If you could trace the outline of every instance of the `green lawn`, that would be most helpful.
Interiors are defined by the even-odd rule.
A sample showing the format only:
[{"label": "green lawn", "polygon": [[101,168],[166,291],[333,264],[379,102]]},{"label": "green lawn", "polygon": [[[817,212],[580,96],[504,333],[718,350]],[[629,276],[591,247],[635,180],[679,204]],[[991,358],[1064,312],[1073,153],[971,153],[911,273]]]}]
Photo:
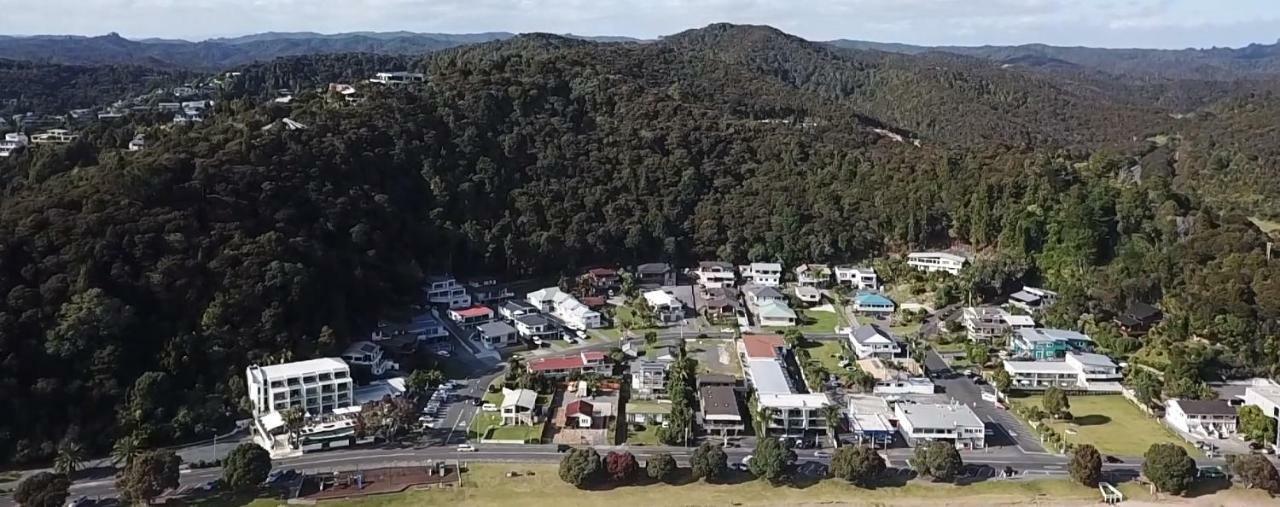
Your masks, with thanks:
[{"label": "green lawn", "polygon": [[[636,322],[635,313],[633,308],[625,306],[614,306],[614,323],[626,319]],[[616,326],[614,327],[593,330],[608,338],[619,339],[622,335],[622,329]],[[631,330],[631,336],[642,337],[645,331],[651,330],[656,328],[642,327],[638,327]]]},{"label": "green lawn", "polygon": [[[1148,416],[1121,395],[1098,395],[1094,396],[1069,396],[1070,412],[1075,418],[1071,421],[1050,421],[1049,426],[1071,443],[1090,443],[1104,454],[1127,456],[1142,456],[1152,444],[1172,442],[1185,448],[1194,456],[1201,456],[1198,450],[1156,420]],[[1041,395],[1019,395],[1013,397],[1013,403],[1019,405],[1040,405]]]},{"label": "green lawn", "polygon": [[[765,481],[750,480],[725,484],[681,481],[676,484],[656,484],[580,490],[558,479],[556,465],[511,463],[507,464],[473,464],[463,479],[463,487],[408,492],[325,504],[364,507],[402,507],[432,505],[453,506],[485,506],[560,507],[566,504],[652,507],[662,505],[898,505],[902,504],[980,506],[1043,503],[1089,503],[1097,500],[1097,490],[1060,479],[1005,481],[987,481],[965,486],[914,481],[903,487],[858,488],[838,480],[827,480],[804,488],[771,486]],[[1257,492],[1232,489],[1218,494],[1211,501],[1218,504],[1238,502],[1267,502]],[[1128,498],[1139,501],[1152,499],[1141,487],[1125,484],[1120,487]],[[508,472],[516,472],[518,477],[507,477]],[[265,507],[273,503],[250,504]]]},{"label": "green lawn", "polygon": [[900,337],[907,337],[916,334],[922,326],[921,322],[902,325],[895,325],[889,327],[890,332]]},{"label": "green lawn", "polygon": [[802,332],[807,333],[824,334],[828,335],[834,333],[834,328],[847,326],[847,324],[839,311],[823,311],[810,309],[799,311],[800,322],[808,322],[799,328]]},{"label": "green lawn", "polygon": [[[508,440],[534,440],[541,439],[546,423],[531,426],[503,426],[500,412],[490,412],[480,411],[475,416],[468,430],[468,439],[475,440],[486,438]],[[503,399],[503,393],[491,393],[486,391],[483,397],[485,402],[500,406]],[[547,395],[539,395],[537,399],[538,405],[545,407],[550,404],[551,396]],[[495,379],[494,384],[501,385],[502,379]]]},{"label": "green lawn", "polygon": [[809,352],[811,362],[818,362],[831,373],[836,373],[844,370],[838,363],[842,360],[836,355],[844,355],[845,353],[839,341],[822,341],[806,340],[802,347]]},{"label": "green lawn", "polygon": [[634,424],[628,424],[626,443],[630,445],[652,445],[650,446],[662,445],[657,435],[657,430],[661,424],[643,424],[644,430],[638,432],[634,430]]}]

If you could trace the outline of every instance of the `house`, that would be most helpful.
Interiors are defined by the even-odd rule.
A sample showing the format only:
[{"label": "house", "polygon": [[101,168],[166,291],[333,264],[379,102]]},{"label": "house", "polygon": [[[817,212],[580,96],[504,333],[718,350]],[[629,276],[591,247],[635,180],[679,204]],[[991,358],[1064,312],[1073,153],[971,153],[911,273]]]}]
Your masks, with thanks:
[{"label": "house", "polygon": [[711,373],[704,373],[697,376],[696,384],[699,389],[708,386],[721,386],[736,387],[738,384],[738,380],[735,376],[731,375]]},{"label": "house", "polygon": [[336,83],[330,83],[328,87],[328,93],[337,95],[341,100],[347,104],[357,104],[363,101],[364,97],[352,86],[348,84]]},{"label": "house", "polygon": [[668,402],[636,401],[629,401],[626,406],[627,423],[640,424],[646,425],[663,423],[669,418],[672,405]]},{"label": "house", "polygon": [[482,324],[477,327],[478,337],[482,344],[489,348],[497,348],[518,344],[520,335],[516,328],[505,322],[499,321],[495,321]]},{"label": "house", "polygon": [[74,141],[80,137],[65,129],[51,129],[42,133],[34,135],[30,137],[30,142],[34,144],[67,144]]},{"label": "house", "polygon": [[701,261],[694,273],[698,280],[698,284],[704,289],[733,287],[736,283],[736,273],[734,267],[731,263],[718,261]]},{"label": "house", "polygon": [[573,372],[584,373],[592,373],[603,370],[605,366],[605,353],[600,351],[586,351],[577,353],[560,356],[536,358],[528,362],[527,367],[530,372],[539,373],[553,377],[566,376]]},{"label": "house", "polygon": [[737,289],[726,287],[706,289],[706,295],[702,305],[703,315],[712,323],[730,322],[739,316],[744,315],[739,299],[739,293]]},{"label": "house", "polygon": [[0,143],[0,157],[9,157],[13,153],[24,148],[28,145],[29,140],[26,135],[19,133],[6,133],[4,138]]},{"label": "house", "polygon": [[274,457],[295,456],[303,452],[303,444],[319,441],[325,437],[339,436],[345,439],[354,436],[354,421],[341,425],[331,422],[332,430],[325,432],[309,431],[298,441],[292,438],[284,420],[283,412],[296,409],[313,418],[319,419],[354,411],[358,412],[360,407],[356,404],[355,391],[348,364],[338,358],[321,358],[296,362],[265,366],[253,365],[246,368],[247,393],[252,405],[251,422],[251,434],[254,442],[265,449]]},{"label": "house", "polygon": [[428,303],[435,305],[442,305],[452,309],[468,307],[472,305],[471,297],[467,292],[465,287],[459,283],[452,275],[436,275],[428,277],[425,283],[424,290]]},{"label": "house", "polygon": [[953,275],[958,275],[968,261],[964,256],[951,253],[943,252],[914,252],[907,255],[908,265],[918,270],[928,272],[935,272],[939,271],[946,272]]},{"label": "house", "polygon": [[805,303],[815,304],[820,302],[822,298],[822,293],[818,288],[811,286],[795,286],[794,292],[798,300]]},{"label": "house", "polygon": [[752,263],[738,268],[746,283],[770,287],[777,287],[781,285],[782,271],[782,265],[778,263]]},{"label": "house", "polygon": [[1237,409],[1226,400],[1202,400],[1174,399],[1167,402],[1164,419],[1172,426],[1184,433],[1215,438],[1227,438],[1236,435],[1238,423]]},{"label": "house", "polygon": [[620,288],[621,284],[621,278],[618,272],[613,268],[597,268],[589,269],[584,276],[590,286],[596,294],[607,294]]},{"label": "house", "polygon": [[815,287],[823,288],[831,284],[832,270],[828,265],[822,264],[802,264],[794,268],[798,284],[802,286]]},{"label": "house", "polygon": [[376,342],[392,339],[401,336],[412,336],[420,342],[435,342],[443,340],[449,336],[449,332],[433,311],[426,311],[414,317],[407,322],[381,322],[372,334],[370,340]]},{"label": "house", "polygon": [[853,434],[857,442],[862,443],[878,444],[886,446],[893,442],[896,429],[893,423],[897,420],[894,411],[883,397],[863,394],[848,394],[845,398],[847,402],[847,414],[849,431]]},{"label": "house", "polygon": [[670,361],[640,360],[632,363],[630,367],[631,375],[631,394],[634,399],[653,399],[666,397],[666,390],[667,372],[670,365]]},{"label": "house", "polygon": [[739,343],[739,352],[741,356],[741,362],[748,384],[754,387],[758,393],[794,393],[793,382],[785,368],[788,353],[783,337],[776,335],[744,335]]},{"label": "house", "polygon": [[[1280,387],[1273,382],[1267,381],[1246,388],[1243,398],[1244,404],[1256,406],[1262,411],[1265,416],[1275,420],[1280,420]],[[1276,441],[1272,442],[1272,446],[1280,446],[1280,434],[1277,434]]]},{"label": "house", "polygon": [[981,306],[963,308],[962,322],[967,332],[968,340],[976,342],[989,342],[995,339],[1000,338],[1015,330],[1035,327],[1035,322],[1033,318],[1027,315],[1014,315],[998,307]]},{"label": "house", "polygon": [[470,307],[453,309],[448,310],[447,315],[452,320],[465,328],[477,326],[495,320],[495,312],[488,307],[480,305],[475,305]]},{"label": "house", "polygon": [[743,287],[748,309],[756,316],[757,324],[761,326],[773,326],[780,327],[795,326],[797,317],[795,313],[788,307],[786,297],[774,287],[765,285],[751,284]]},{"label": "house", "polygon": [[602,327],[602,318],[599,312],[592,310],[572,296],[556,287],[549,287],[528,294],[527,299],[533,306],[559,319],[569,328],[580,330]]},{"label": "house", "polygon": [[1021,290],[1009,296],[1009,303],[1029,313],[1037,312],[1046,308],[1056,302],[1059,295],[1055,292],[1040,288],[1024,286]]},{"label": "house", "polygon": [[425,75],[421,73],[415,73],[399,71],[395,72],[380,72],[376,73],[374,78],[370,79],[368,82],[386,85],[402,85],[416,83],[421,83],[425,81]]},{"label": "house", "polygon": [[145,136],[142,134],[138,134],[128,143],[127,148],[128,151],[140,151],[145,148],[146,144]]},{"label": "house", "polygon": [[513,321],[519,316],[531,314],[538,312],[538,308],[529,302],[521,300],[512,300],[501,303],[498,307],[498,313],[505,319],[509,321]]},{"label": "house", "polygon": [[853,297],[853,309],[859,313],[872,314],[886,314],[893,313],[896,308],[895,303],[887,297],[881,294],[873,292],[861,292]]},{"label": "house", "polygon": [[790,437],[802,437],[809,432],[824,432],[828,429],[824,409],[832,404],[827,394],[757,393],[757,403],[760,408],[769,412],[770,416],[765,426],[769,433]]},{"label": "house", "polygon": [[500,409],[502,420],[502,425],[524,425],[531,426],[537,424],[537,392],[529,389],[516,389],[502,388],[503,397]]},{"label": "house", "polygon": [[895,415],[901,432],[909,445],[916,447],[919,443],[940,440],[954,443],[957,448],[968,449],[978,449],[985,448],[985,426],[971,408],[962,404],[912,404],[900,403],[895,405]]},{"label": "house", "polygon": [[648,306],[657,320],[662,323],[668,323],[679,322],[685,318],[685,308],[681,301],[669,293],[663,290],[651,290],[643,293],[643,296]]},{"label": "house", "polygon": [[877,290],[879,286],[877,274],[873,268],[864,266],[838,266],[834,268],[835,279],[838,284],[848,285],[857,290]]},{"label": "house", "polygon": [[1046,360],[1028,361],[1008,360],[1004,362],[1004,368],[1012,380],[1011,389],[1020,390],[1043,390],[1053,386],[1070,391],[1108,392],[1121,392],[1119,381],[1123,378],[1118,365],[1105,355],[1083,352],[1067,352],[1062,360]]},{"label": "house", "polygon": [[848,338],[854,354],[860,359],[871,358],[891,359],[900,355],[905,355],[906,347],[899,339],[886,329],[877,324],[869,323],[848,330]]},{"label": "house", "polygon": [[578,399],[569,403],[565,408],[566,426],[576,428],[593,428],[593,418],[595,415],[595,407],[587,401],[582,399]]},{"label": "house", "polygon": [[936,392],[935,384],[927,377],[905,377],[903,378],[877,380],[873,387],[872,393],[879,396],[890,395],[899,395],[914,394],[925,395],[932,394]]},{"label": "house", "polygon": [[707,385],[699,388],[700,417],[699,426],[710,435],[737,435],[745,429],[745,421],[740,410],[735,389],[729,386],[719,385]]},{"label": "house", "polygon": [[509,300],[515,297],[515,293],[508,285],[500,283],[494,278],[485,279],[470,281],[466,283],[466,289],[474,304],[493,304]]},{"label": "house", "polygon": [[670,264],[664,263],[647,263],[636,266],[636,282],[641,285],[652,286],[666,286],[675,284],[675,273]]},{"label": "house", "polygon": [[357,341],[350,344],[341,355],[341,358],[349,364],[355,366],[367,367],[373,375],[380,376],[393,369],[398,369],[399,365],[383,358],[385,353],[383,347],[370,341]]},{"label": "house", "polygon": [[1145,333],[1162,320],[1163,316],[1162,312],[1157,308],[1148,304],[1140,302],[1134,302],[1121,314],[1115,317],[1114,321],[1126,335],[1140,335]]},{"label": "house", "polygon": [[518,333],[521,337],[529,340],[538,339],[549,339],[559,334],[559,327],[554,325],[544,315],[533,313],[515,316],[514,321],[515,327]]},{"label": "house", "polygon": [[1071,351],[1080,352],[1090,352],[1093,348],[1093,340],[1086,335],[1075,331],[1049,328],[1022,328],[1014,331],[1010,339],[1010,353],[1016,358],[1026,358],[1035,360],[1054,359],[1064,358],[1067,352]]}]

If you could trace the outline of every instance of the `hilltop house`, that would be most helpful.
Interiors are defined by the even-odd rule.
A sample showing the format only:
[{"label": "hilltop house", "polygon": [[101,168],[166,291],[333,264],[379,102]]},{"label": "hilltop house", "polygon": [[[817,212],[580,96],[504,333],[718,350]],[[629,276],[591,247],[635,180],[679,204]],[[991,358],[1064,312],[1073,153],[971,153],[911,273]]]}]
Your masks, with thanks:
[{"label": "hilltop house", "polygon": [[829,285],[831,281],[832,272],[829,266],[822,264],[802,264],[793,269],[797,278],[797,284],[804,286],[817,287],[821,288]]},{"label": "hilltop house", "polygon": [[998,307],[983,306],[979,307],[967,307],[963,309],[962,322],[967,332],[968,339],[975,342],[988,342],[1001,337],[1015,330],[1035,327],[1035,322],[1033,318],[1027,315],[1014,315]]},{"label": "hilltop house", "polygon": [[879,293],[871,292],[861,292],[853,297],[853,310],[860,313],[869,314],[890,314],[894,312],[896,308],[895,303],[887,297]]},{"label": "hilltop house", "polygon": [[913,252],[908,255],[908,265],[920,271],[931,272],[943,271],[957,276],[967,262],[966,258],[960,255],[944,252]]},{"label": "hilltop house", "polygon": [[1024,286],[1021,290],[1009,296],[1009,303],[1029,313],[1034,313],[1050,306],[1057,301],[1058,293],[1040,288]]},{"label": "hilltop house", "polygon": [[838,266],[833,269],[837,283],[850,286],[856,290],[877,290],[879,287],[877,274],[873,268],[862,266]]},{"label": "hilltop house", "polygon": [[705,290],[707,289],[733,287],[736,282],[736,275],[734,267],[731,263],[716,261],[701,261],[694,273],[698,280],[698,284]]},{"label": "hilltop house", "polygon": [[472,303],[471,298],[464,287],[451,275],[443,274],[428,277],[424,289],[428,303],[436,305],[442,305],[452,309],[469,307]]},{"label": "hilltop house", "polygon": [[739,267],[739,271],[742,275],[746,283],[751,284],[769,287],[777,287],[781,285],[782,271],[782,265],[778,263],[751,263],[751,264]]},{"label": "hilltop house", "polygon": [[675,284],[675,273],[671,265],[664,263],[648,263],[636,266],[636,282],[641,285],[652,286],[667,286]]},{"label": "hilltop house", "polygon": [[1162,312],[1157,308],[1148,304],[1140,302],[1135,302],[1130,304],[1126,310],[1115,318],[1115,322],[1126,335],[1143,335],[1162,320],[1163,316]]},{"label": "hilltop house", "polygon": [[1093,342],[1091,338],[1081,333],[1069,330],[1046,328],[1022,328],[1016,330],[1010,339],[1010,352],[1015,358],[1024,357],[1035,360],[1054,359],[1064,358],[1068,352],[1090,352],[1093,348]]}]

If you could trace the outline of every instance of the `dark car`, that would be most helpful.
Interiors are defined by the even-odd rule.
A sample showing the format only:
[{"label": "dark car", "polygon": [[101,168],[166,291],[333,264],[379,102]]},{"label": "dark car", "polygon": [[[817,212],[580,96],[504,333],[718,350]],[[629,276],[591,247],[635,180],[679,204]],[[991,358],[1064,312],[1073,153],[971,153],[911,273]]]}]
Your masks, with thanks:
[{"label": "dark car", "polygon": [[1123,460],[1111,455],[1107,455],[1104,459],[1105,462],[1109,464],[1116,464],[1123,463]]},{"label": "dark car", "polygon": [[570,446],[566,444],[558,444],[556,448],[557,453],[562,453],[567,452],[570,448]]}]

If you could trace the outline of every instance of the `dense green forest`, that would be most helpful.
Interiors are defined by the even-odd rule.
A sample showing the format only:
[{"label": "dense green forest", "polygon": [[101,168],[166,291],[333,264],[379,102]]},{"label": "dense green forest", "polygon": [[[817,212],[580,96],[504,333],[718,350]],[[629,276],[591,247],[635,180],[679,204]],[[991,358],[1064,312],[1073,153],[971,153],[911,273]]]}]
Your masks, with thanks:
[{"label": "dense green forest", "polygon": [[[102,125],[68,147],[41,147],[0,163],[5,182],[0,221],[0,412],[0,464],[47,460],[61,441],[74,440],[100,452],[125,435],[151,447],[206,434],[239,415],[246,364],[327,353],[365,335],[378,317],[409,305],[424,274],[437,271],[506,276],[567,273],[589,264],[698,259],[856,262],[917,247],[972,246],[983,258],[960,282],[979,297],[1022,282],[1045,285],[1063,293],[1050,323],[1078,327],[1104,321],[1134,299],[1162,303],[1167,322],[1140,343],[1106,340],[1112,350],[1176,357],[1193,374],[1275,374],[1280,361],[1280,272],[1263,254],[1267,237],[1233,207],[1225,212],[1191,186],[1227,180],[1264,195],[1247,203],[1251,210],[1277,209],[1257,185],[1274,177],[1273,153],[1242,142],[1249,134],[1216,133],[1217,126],[1262,130],[1271,100],[1213,101],[1220,111],[1179,122],[1141,92],[1120,97],[964,57],[864,54],[808,43],[768,28],[718,25],[644,45],[601,44],[540,34],[446,50],[418,59],[365,55],[307,56],[244,67],[207,122],[193,126]],[[429,84],[402,88],[363,87],[368,100],[355,106],[310,88],[393,65],[427,72]],[[305,89],[291,105],[267,104],[263,99],[279,87]],[[151,135],[146,151],[122,152],[120,143],[141,128]],[[1219,167],[1206,144],[1256,165]],[[301,130],[265,127],[286,116],[308,126]],[[1181,166],[1202,160],[1206,171],[1182,173]],[[1168,82],[1148,96],[1168,96]]]}]

